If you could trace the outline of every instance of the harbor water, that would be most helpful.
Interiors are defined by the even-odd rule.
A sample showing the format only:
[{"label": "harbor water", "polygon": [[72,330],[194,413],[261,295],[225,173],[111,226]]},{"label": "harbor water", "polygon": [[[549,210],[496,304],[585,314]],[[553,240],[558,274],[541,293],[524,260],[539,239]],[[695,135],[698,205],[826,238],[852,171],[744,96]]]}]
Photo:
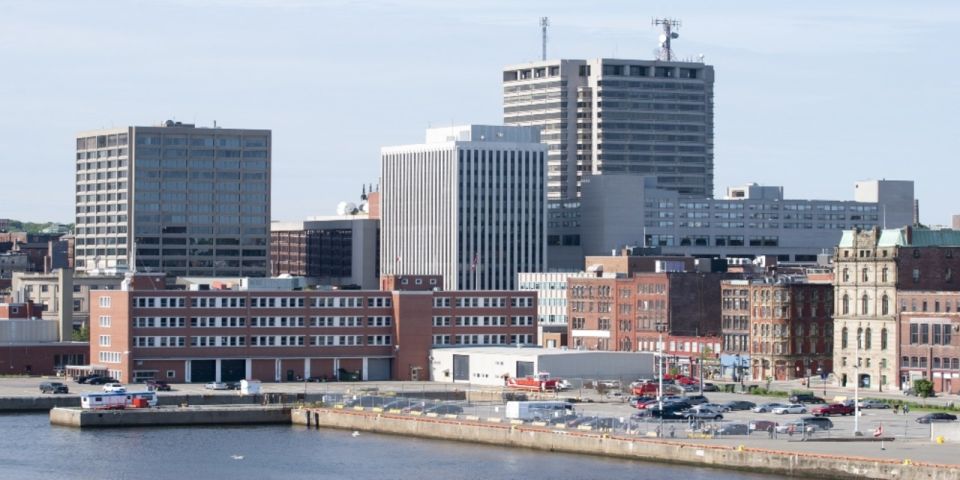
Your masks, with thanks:
[{"label": "harbor water", "polygon": [[666,479],[701,480],[770,479],[777,477],[749,473],[516,449],[333,430],[316,430],[284,425],[223,427],[176,427],[88,430],[51,426],[46,414],[0,414],[0,478],[58,479],[63,478],[134,479],[179,479],[218,478],[241,479],[412,479],[513,479],[536,480],[577,479]]}]

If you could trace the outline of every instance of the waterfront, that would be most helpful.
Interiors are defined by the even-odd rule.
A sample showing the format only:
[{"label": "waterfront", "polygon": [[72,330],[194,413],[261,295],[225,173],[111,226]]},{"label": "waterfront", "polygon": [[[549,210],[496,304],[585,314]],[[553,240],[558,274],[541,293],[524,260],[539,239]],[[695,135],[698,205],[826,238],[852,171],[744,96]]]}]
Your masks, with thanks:
[{"label": "waterfront", "polygon": [[682,478],[689,480],[773,479],[777,477],[711,469],[665,465],[623,460],[559,454],[363,433],[356,437],[345,431],[315,430],[292,426],[160,428],[137,428],[84,431],[50,426],[46,414],[12,414],[0,416],[0,465],[5,466],[0,477],[45,479],[74,478],[175,479],[190,478],[387,479],[449,478],[453,479],[522,478],[526,480],[613,478],[647,479]]}]

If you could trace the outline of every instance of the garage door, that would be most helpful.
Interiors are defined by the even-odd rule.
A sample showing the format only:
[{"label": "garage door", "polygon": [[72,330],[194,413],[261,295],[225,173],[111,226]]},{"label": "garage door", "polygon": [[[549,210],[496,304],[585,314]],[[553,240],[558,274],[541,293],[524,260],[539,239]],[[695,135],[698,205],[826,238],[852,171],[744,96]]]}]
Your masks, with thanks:
[{"label": "garage door", "polygon": [[391,380],[391,358],[370,358],[368,361],[368,381],[376,381]]},{"label": "garage door", "polygon": [[241,359],[239,360],[221,360],[221,380],[225,382],[234,382],[242,380],[246,378],[246,361]]},{"label": "garage door", "polygon": [[194,383],[206,383],[215,381],[216,360],[191,360],[191,381]]}]

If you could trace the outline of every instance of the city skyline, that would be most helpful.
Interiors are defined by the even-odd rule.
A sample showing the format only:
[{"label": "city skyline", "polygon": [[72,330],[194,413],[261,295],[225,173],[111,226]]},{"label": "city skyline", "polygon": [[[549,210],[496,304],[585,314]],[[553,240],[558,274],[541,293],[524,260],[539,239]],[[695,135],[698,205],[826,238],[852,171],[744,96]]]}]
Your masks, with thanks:
[{"label": "city skyline", "polygon": [[[0,55],[19,73],[0,82],[8,104],[0,142],[6,167],[22,164],[52,174],[43,180],[45,195],[36,196],[36,184],[8,174],[0,182],[6,206],[0,216],[25,220],[69,222],[73,214],[70,162],[74,135],[87,128],[157,124],[169,118],[205,126],[272,129],[275,133],[273,220],[287,220],[332,213],[338,201],[355,199],[359,187],[379,177],[378,148],[403,143],[429,126],[470,123],[500,123],[502,112],[500,72],[504,66],[538,59],[540,52],[539,16],[550,16],[548,58],[652,58],[658,30],[648,24],[652,16],[671,16],[684,21],[674,48],[682,58],[703,55],[716,70],[715,196],[727,187],[752,182],[784,186],[787,198],[846,198],[851,181],[892,178],[915,180],[923,223],[948,224],[950,183],[937,178],[939,158],[956,146],[950,134],[952,102],[948,94],[957,83],[939,48],[956,40],[960,8],[940,1],[907,6],[883,2],[857,2],[829,9],[770,6],[753,1],[719,9],[704,2],[653,9],[622,2],[579,12],[547,3],[514,5],[504,2],[452,6],[439,2],[237,2],[208,2],[108,3],[98,12],[77,3],[5,3],[6,16],[0,20]],[[318,192],[312,202],[302,199],[302,190]],[[912,168],[927,158],[928,171]]]}]

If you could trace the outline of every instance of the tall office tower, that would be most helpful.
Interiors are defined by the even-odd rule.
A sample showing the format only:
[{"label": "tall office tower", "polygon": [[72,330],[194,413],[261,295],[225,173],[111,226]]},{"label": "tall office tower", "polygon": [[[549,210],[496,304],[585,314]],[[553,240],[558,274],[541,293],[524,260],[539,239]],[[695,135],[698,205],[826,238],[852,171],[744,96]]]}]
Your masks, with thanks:
[{"label": "tall office tower", "polygon": [[263,276],[268,274],[268,250],[270,230],[270,190],[271,130],[198,128],[191,124],[168,121],[161,126],[149,127],[134,126],[80,133],[76,138],[76,266],[78,270],[110,269],[164,272],[174,276]]},{"label": "tall office tower", "polygon": [[542,271],[546,266],[545,218],[546,212],[544,187],[546,146],[540,143],[539,127],[469,126],[428,129],[425,144],[381,148],[382,175],[381,184],[381,275],[443,275],[445,290],[514,290],[517,272]]},{"label": "tall office tower", "polygon": [[504,124],[521,126],[536,125],[542,127],[541,138],[548,147],[548,199],[565,200],[579,197],[581,177],[600,174],[633,174],[657,176],[659,187],[680,193],[708,197],[713,196],[713,67],[700,62],[626,60],[601,58],[592,60],[551,60],[506,66],[503,71]]}]

